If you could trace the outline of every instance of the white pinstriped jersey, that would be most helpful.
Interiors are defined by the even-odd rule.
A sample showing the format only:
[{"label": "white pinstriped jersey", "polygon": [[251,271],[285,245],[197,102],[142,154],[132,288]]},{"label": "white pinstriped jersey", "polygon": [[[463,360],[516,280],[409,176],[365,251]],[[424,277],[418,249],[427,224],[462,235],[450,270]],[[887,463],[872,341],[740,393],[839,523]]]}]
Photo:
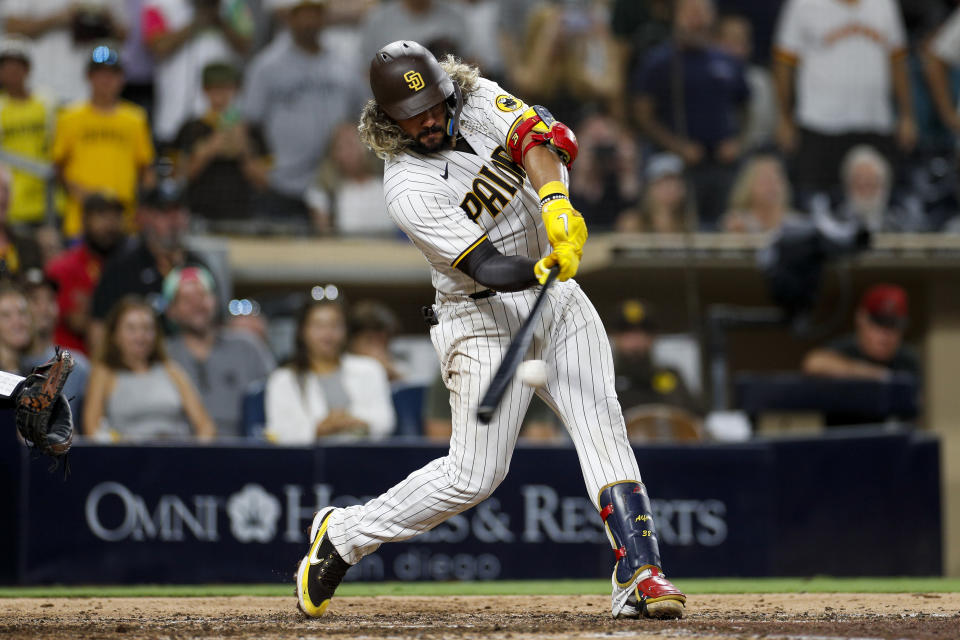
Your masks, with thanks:
[{"label": "white pinstriped jersey", "polygon": [[470,294],[486,288],[456,268],[458,261],[486,236],[503,255],[518,255],[539,259],[550,253],[549,243],[541,218],[538,196],[519,165],[514,164],[505,148],[507,131],[527,106],[491,81],[481,78],[477,89],[465,98],[460,123],[461,134],[477,154],[447,149],[429,154],[407,151],[385,163],[384,188],[389,215],[421,251],[432,267],[432,283],[438,292],[450,294]]}]

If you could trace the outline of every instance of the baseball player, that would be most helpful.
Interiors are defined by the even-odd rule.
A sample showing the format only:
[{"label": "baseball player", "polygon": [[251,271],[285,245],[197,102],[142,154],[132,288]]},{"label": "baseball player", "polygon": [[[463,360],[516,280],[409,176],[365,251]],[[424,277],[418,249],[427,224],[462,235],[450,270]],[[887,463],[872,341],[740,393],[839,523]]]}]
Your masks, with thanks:
[{"label": "baseball player", "polygon": [[440,358],[444,382],[450,392],[453,427],[449,452],[362,506],[320,509],[312,522],[309,551],[301,561],[296,577],[299,606],[307,616],[322,616],[348,568],[386,542],[406,540],[485,500],[505,477],[521,424],[534,390],[514,378],[488,425],[477,421],[478,404],[512,338],[528,314],[551,267],[559,268],[558,283],[550,289],[531,348],[533,358],[544,360],[548,367],[547,383],[535,392],[562,418],[576,447],[588,493],[596,503],[614,551],[612,616],[678,618],[684,614],[685,596],[664,577],[650,505],[626,432],[615,390],[611,350],[602,323],[587,297],[574,280],[587,234],[584,221],[568,199],[566,170],[578,155],[575,135],[541,106],[530,106],[479,75],[477,69],[447,57],[441,65],[421,44],[400,40],[378,50],[370,65],[370,82],[374,97],[362,111],[359,129],[362,140],[385,160],[384,183],[388,212],[430,262],[436,295],[431,339]]}]

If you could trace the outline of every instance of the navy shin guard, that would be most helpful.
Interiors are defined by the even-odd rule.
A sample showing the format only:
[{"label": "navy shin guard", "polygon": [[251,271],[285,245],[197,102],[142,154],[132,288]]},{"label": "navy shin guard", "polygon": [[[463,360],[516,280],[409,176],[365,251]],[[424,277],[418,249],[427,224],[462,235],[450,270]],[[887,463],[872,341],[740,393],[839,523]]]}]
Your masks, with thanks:
[{"label": "navy shin guard", "polygon": [[617,561],[615,573],[615,580],[623,586],[629,585],[638,572],[650,566],[661,568],[661,562],[657,537],[651,511],[650,503],[643,484],[633,481],[622,481],[608,485],[601,490],[599,496],[599,505],[607,533],[613,547]]}]

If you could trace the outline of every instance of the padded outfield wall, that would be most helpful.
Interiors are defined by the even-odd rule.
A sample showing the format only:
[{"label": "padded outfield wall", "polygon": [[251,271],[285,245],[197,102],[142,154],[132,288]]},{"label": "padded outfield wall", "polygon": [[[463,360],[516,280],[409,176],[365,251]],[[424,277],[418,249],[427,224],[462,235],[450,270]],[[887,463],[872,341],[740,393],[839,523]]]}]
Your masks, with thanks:
[{"label": "padded outfield wall", "polygon": [[[8,415],[0,455],[0,503],[6,526],[0,528],[0,576],[5,583],[136,583],[285,582],[306,545],[306,529],[316,506],[353,504],[384,489],[424,463],[445,454],[444,448],[403,442],[366,446],[288,448],[256,445],[181,447],[76,445],[71,455],[72,476],[48,473],[45,460],[35,460],[14,438]],[[647,446],[635,450],[651,496],[666,569],[674,576],[938,575],[942,572],[939,442],[926,434],[876,434],[758,441],[734,445]],[[573,447],[519,447],[509,475],[491,499],[412,541],[385,545],[350,573],[351,580],[410,580],[596,578],[608,575],[614,559],[590,500],[585,494]]]}]

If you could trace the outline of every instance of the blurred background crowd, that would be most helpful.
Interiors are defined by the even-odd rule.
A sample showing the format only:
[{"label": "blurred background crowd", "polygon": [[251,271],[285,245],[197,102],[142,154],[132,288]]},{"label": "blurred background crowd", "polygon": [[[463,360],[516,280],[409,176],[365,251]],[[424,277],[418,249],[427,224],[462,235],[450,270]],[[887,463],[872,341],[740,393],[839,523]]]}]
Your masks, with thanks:
[{"label": "blurred background crowd", "polygon": [[[228,274],[192,246],[190,239],[208,235],[364,237],[407,242],[386,215],[378,161],[356,138],[356,116],[369,95],[366,66],[377,48],[396,39],[416,39],[437,54],[462,57],[530,104],[542,104],[575,129],[581,152],[571,174],[571,196],[593,233],[698,234],[776,234],[814,218],[875,233],[960,233],[956,142],[960,120],[954,96],[960,76],[960,10],[950,0],[104,0],[3,0],[0,14],[0,366],[23,373],[61,346],[85,356],[68,392],[85,436],[105,442],[246,437],[288,444],[397,435],[445,438],[451,429],[447,397],[426,336],[406,336],[393,308],[377,300],[346,300],[335,285],[317,286],[300,296],[280,323],[254,299],[229,299]],[[655,311],[636,290],[604,313],[615,351],[618,389],[635,437],[656,437],[667,414],[674,437],[702,438],[707,403],[690,359],[653,357],[670,351]],[[908,319],[907,291],[878,282],[860,297],[850,334],[812,350],[799,366],[809,375],[879,381],[921,374],[918,359],[902,342]],[[565,438],[550,411],[535,401],[523,435],[544,441]]]}]

